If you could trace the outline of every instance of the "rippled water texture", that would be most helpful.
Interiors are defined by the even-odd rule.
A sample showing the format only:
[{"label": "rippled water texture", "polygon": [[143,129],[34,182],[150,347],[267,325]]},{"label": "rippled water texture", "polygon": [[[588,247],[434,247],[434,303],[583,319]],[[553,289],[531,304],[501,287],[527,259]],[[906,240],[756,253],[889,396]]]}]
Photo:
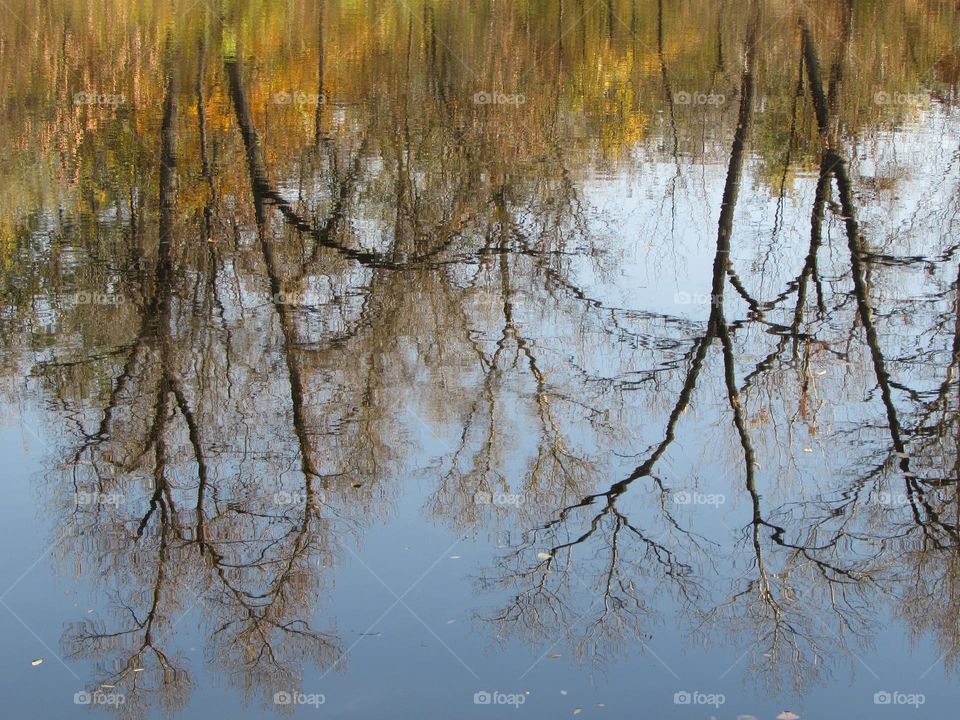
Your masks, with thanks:
[{"label": "rippled water texture", "polygon": [[0,454],[0,701],[10,718],[134,717],[564,718],[757,720],[954,717],[960,698],[960,315],[960,49],[960,6],[951,0],[215,0],[0,1]]}]

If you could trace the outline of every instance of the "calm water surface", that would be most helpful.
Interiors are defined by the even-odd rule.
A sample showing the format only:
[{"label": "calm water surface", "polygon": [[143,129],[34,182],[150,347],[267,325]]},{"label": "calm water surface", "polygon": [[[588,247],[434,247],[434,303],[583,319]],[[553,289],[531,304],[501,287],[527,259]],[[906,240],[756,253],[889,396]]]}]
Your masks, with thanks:
[{"label": "calm water surface", "polygon": [[960,698],[960,98],[960,6],[949,0],[286,0],[47,0],[3,0],[0,33],[0,482],[0,685],[7,718],[162,717],[761,719],[954,717]]}]

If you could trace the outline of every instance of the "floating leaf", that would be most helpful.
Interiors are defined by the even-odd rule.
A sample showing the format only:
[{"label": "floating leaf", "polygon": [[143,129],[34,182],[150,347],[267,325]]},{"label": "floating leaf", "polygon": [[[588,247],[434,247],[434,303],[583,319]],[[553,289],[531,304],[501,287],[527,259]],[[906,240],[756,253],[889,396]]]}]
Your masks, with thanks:
[{"label": "floating leaf", "polygon": [[43,659],[41,658],[37,658],[39,659],[34,659],[31,663],[32,666],[37,666],[42,664],[43,663]]},{"label": "floating leaf", "polygon": [[784,711],[777,716],[777,720],[800,720],[800,716],[799,716],[794,713],[790,711]]},{"label": "floating leaf", "polygon": [[543,551],[541,551],[537,553],[537,557],[540,559],[549,559],[553,556],[551,554]]}]

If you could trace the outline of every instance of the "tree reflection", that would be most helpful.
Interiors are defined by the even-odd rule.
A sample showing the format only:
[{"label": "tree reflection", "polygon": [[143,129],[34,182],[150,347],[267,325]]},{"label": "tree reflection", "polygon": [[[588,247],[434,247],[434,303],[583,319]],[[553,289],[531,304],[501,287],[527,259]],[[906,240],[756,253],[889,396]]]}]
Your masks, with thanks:
[{"label": "tree reflection", "polygon": [[[958,660],[957,588],[960,322],[955,240],[944,220],[915,253],[880,236],[882,201],[851,158],[892,116],[856,100],[882,82],[913,83],[924,60],[949,75],[951,11],[923,17],[938,33],[895,58],[893,77],[862,60],[867,48],[906,31],[895,11],[867,27],[854,0],[812,17],[764,0],[751,0],[743,15],[714,2],[695,23],[681,7],[652,2],[606,2],[571,26],[567,1],[532,18],[471,3],[472,35],[445,4],[346,10],[339,3],[293,4],[274,15],[232,1],[191,9],[189,33],[157,8],[145,68],[120,73],[136,92],[136,111],[56,110],[40,134],[78,138],[27,213],[8,212],[18,250],[6,278],[1,330],[12,348],[4,367],[28,366],[67,432],[61,470],[48,487],[64,560],[73,559],[112,606],[109,617],[74,623],[62,639],[73,655],[95,659],[101,685],[123,689],[131,717],[156,704],[173,713],[187,702],[193,685],[189,660],[175,648],[178,624],[198,616],[213,663],[251,700],[297,685],[308,664],[325,671],[346,665],[339,636],[323,610],[343,546],[392,511],[411,471],[431,482],[422,507],[429,520],[475,536],[493,528],[510,536],[479,582],[498,607],[485,617],[493,635],[549,648],[566,641],[584,661],[602,662],[646,643],[673,608],[686,634],[732,639],[762,680],[801,687],[867,637],[878,608],[893,608],[918,632],[935,634],[949,663]],[[637,265],[666,289],[670,262],[683,255],[684,288],[695,282],[697,228],[710,226],[708,312],[702,321],[675,307],[644,309]],[[676,498],[718,477],[733,506],[719,522]],[[105,85],[96,37],[85,47],[85,71]],[[79,291],[123,298],[109,306],[63,301]],[[723,107],[688,107],[692,91],[724,94]],[[924,305],[880,296],[903,287],[922,288]],[[48,85],[73,66],[66,55],[41,70]],[[526,98],[509,108],[475,99],[494,91]],[[614,226],[636,192],[638,224]],[[822,466],[804,465],[803,454],[823,442]],[[63,12],[72,39],[87,23]],[[55,167],[58,148],[42,147],[43,161]],[[55,213],[46,192],[70,196]],[[625,308],[614,290],[629,284]],[[104,155],[118,166],[101,174]]]}]

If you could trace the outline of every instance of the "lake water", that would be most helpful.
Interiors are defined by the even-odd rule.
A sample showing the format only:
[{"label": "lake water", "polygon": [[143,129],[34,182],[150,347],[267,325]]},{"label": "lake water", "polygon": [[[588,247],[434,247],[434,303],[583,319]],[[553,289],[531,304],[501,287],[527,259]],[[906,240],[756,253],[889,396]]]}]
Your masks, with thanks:
[{"label": "lake water", "polygon": [[960,698],[960,223],[960,6],[946,0],[381,0],[177,0],[3,1],[0,34],[0,334],[0,638],[0,689],[9,718],[143,717],[791,719],[954,717]]}]

